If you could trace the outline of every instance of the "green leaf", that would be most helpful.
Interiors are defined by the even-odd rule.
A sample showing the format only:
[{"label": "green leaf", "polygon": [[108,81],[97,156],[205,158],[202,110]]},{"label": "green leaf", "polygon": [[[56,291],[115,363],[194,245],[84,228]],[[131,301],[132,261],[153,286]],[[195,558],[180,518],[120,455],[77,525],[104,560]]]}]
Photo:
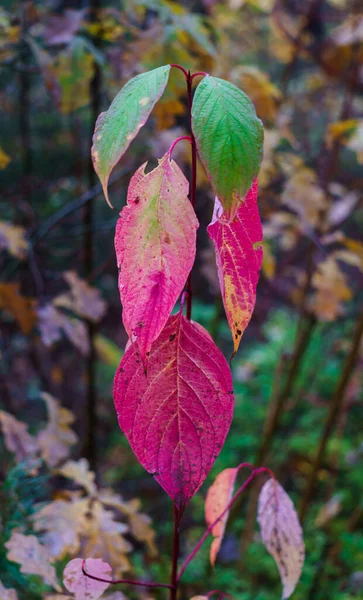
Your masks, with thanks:
[{"label": "green leaf", "polygon": [[234,85],[222,79],[207,75],[198,86],[195,92],[192,109],[192,128],[196,140],[198,152],[212,186],[222,205],[227,218],[232,219],[236,214],[239,204],[249,190],[255,177],[257,176],[262,158],[263,140],[263,129],[262,122],[257,118],[254,106],[246,94]]},{"label": "green leaf", "polygon": [[112,206],[109,200],[107,187],[109,178],[113,168],[117,163],[148,118],[155,104],[162,94],[167,84],[170,69],[170,65],[166,65],[139,75],[130,80],[126,84],[116,96],[107,111],[100,114],[96,123],[93,139],[92,154],[93,164],[101,182],[108,205]]}]

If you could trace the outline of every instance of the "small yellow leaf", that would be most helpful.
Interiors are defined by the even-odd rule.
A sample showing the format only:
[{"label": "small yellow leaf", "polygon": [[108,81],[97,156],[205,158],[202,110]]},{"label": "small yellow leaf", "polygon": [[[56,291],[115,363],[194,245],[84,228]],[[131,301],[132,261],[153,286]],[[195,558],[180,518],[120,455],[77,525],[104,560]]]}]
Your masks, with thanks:
[{"label": "small yellow leaf", "polygon": [[70,460],[63,464],[56,472],[61,475],[72,480],[79,485],[85,488],[87,492],[90,496],[95,496],[97,491],[95,483],[95,474],[89,470],[89,462],[84,458],[82,458],[77,461]]},{"label": "small yellow leaf", "polygon": [[0,147],[0,170],[4,170],[8,165],[11,161],[11,159],[9,155]]},{"label": "small yellow leaf", "polygon": [[65,408],[61,407],[59,401],[49,394],[44,392],[42,396],[47,406],[49,422],[47,426],[37,435],[37,441],[40,447],[42,456],[45,461],[49,466],[53,467],[66,458],[67,458],[70,452],[70,447],[76,443],[77,439],[76,435],[69,426],[74,422],[75,418],[72,412]]},{"label": "small yellow leaf", "polygon": [[0,220],[0,249],[6,248],[10,254],[20,259],[24,259],[27,251],[28,245],[26,238],[26,233],[23,227],[15,226],[11,224]]}]

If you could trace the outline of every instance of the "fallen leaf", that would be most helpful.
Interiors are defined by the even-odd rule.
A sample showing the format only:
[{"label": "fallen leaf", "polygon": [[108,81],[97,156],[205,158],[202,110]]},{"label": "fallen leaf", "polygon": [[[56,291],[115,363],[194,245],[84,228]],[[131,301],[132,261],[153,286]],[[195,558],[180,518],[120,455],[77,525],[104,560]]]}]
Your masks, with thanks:
[{"label": "fallen leaf", "polygon": [[[215,480],[208,490],[205,503],[205,516],[208,527],[219,517],[226,508],[232,497],[236,478],[238,472],[238,468],[227,468],[217,475]],[[223,537],[229,514],[229,510],[226,513],[211,530],[214,539],[212,542],[210,550],[210,561],[213,567],[223,539]]]},{"label": "fallen leaf", "polygon": [[8,223],[0,220],[0,249],[6,248],[10,254],[14,256],[19,259],[24,259],[25,257],[28,246],[28,243],[26,239],[26,233],[25,229],[19,226],[15,226],[10,223]]},{"label": "fallen leaf", "polygon": [[0,411],[0,423],[4,437],[5,446],[9,451],[15,453],[16,461],[19,462],[28,458],[32,458],[39,450],[38,444],[36,440],[28,431],[28,426],[11,415],[3,411]]},{"label": "fallen leaf", "polygon": [[335,494],[330,500],[321,507],[315,520],[315,525],[318,527],[323,527],[335,517],[339,514],[342,509],[342,494]]},{"label": "fallen leaf", "polygon": [[46,21],[44,33],[44,39],[47,45],[69,44],[73,39],[80,28],[85,14],[85,10],[65,9],[62,14],[49,16]]},{"label": "fallen leaf", "polygon": [[102,298],[99,290],[90,286],[87,282],[79,278],[75,272],[71,271],[67,271],[63,275],[71,289],[70,292],[57,296],[53,301],[53,306],[69,309],[77,315],[87,319],[95,323],[100,321],[106,312],[106,304]]},{"label": "fallen leaf", "polygon": [[293,503],[287,494],[275,479],[269,479],[263,486],[258,499],[258,522],[260,526],[263,543],[275,560],[278,567],[283,587],[282,600],[289,598],[295,589],[300,577],[305,556],[305,549],[302,531]]},{"label": "fallen leaf", "polygon": [[2,170],[6,169],[6,168],[11,161],[11,159],[9,155],[0,147],[0,170]]},{"label": "fallen leaf", "polygon": [[25,574],[39,575],[45,583],[51,586],[56,590],[61,592],[61,588],[58,583],[55,569],[50,563],[47,549],[41,545],[36,537],[32,535],[24,535],[20,533],[13,532],[10,539],[3,545],[8,549],[7,560],[20,564],[20,571]]},{"label": "fallen leaf", "polygon": [[69,425],[73,423],[75,418],[72,412],[65,408],[61,407],[59,401],[47,393],[43,392],[42,397],[47,405],[48,417],[49,421],[47,425],[37,436],[37,442],[40,448],[42,456],[45,461],[49,466],[54,467],[62,460],[68,457],[70,451],[70,447],[77,442],[77,435],[70,429]]},{"label": "fallen leaf", "polygon": [[348,286],[345,274],[341,270],[334,256],[330,256],[320,263],[312,278],[312,286],[316,292],[311,302],[311,306],[314,313],[321,321],[329,322],[334,321],[337,317],[343,313],[343,302],[346,302],[352,298],[352,291]]},{"label": "fallen leaf", "polygon": [[16,590],[11,588],[9,589],[5,588],[5,586],[0,582],[0,600],[18,600],[18,596]]},{"label": "fallen leaf", "polygon": [[83,532],[82,550],[84,555],[92,557],[101,556],[111,564],[117,574],[130,569],[130,564],[127,557],[132,548],[131,544],[122,536],[129,531],[127,524],[116,521],[112,511],[106,510],[100,501],[94,501],[88,517],[87,524]]},{"label": "fallen leaf", "polygon": [[[83,559],[77,558],[70,561],[65,568],[63,574],[63,581],[66,589],[74,594],[75,600],[98,600],[105,590],[109,587],[109,583],[100,582],[92,579],[83,574],[82,569]],[[86,572],[100,578],[111,579],[112,570],[110,565],[100,559],[87,558],[85,561],[85,568]]]},{"label": "fallen leaf", "polygon": [[90,496],[95,496],[97,491],[95,483],[95,473],[89,470],[89,463],[87,459],[83,458],[76,461],[70,460],[63,464],[56,472],[64,477],[71,479],[76,483],[81,486],[85,488],[87,492]]},{"label": "fallen leaf", "polygon": [[38,321],[39,328],[42,341],[46,346],[50,346],[61,339],[63,333],[76,348],[84,355],[89,354],[89,342],[87,329],[84,323],[77,319],[70,318],[57,309],[51,304],[47,304],[37,309]]},{"label": "fallen leaf", "polygon": [[0,308],[10,313],[15,319],[24,335],[29,335],[36,323],[35,300],[31,298],[21,295],[19,283],[0,283]]},{"label": "fallen leaf", "polygon": [[75,555],[80,549],[80,538],[84,531],[87,525],[87,514],[89,510],[89,498],[82,498],[69,501],[61,500],[56,500],[46,505],[32,516],[34,531],[39,532],[42,544],[46,547],[52,560],[59,560],[64,558],[68,554]]}]

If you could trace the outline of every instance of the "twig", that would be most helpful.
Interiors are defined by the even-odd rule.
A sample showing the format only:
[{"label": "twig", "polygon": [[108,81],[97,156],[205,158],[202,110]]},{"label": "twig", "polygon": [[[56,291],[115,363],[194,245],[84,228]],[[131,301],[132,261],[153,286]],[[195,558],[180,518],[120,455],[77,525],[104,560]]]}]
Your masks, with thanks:
[{"label": "twig", "polygon": [[360,346],[363,335],[363,310],[357,323],[351,348],[346,360],[335,392],[331,401],[330,409],[320,442],[308,480],[304,495],[301,504],[299,512],[300,520],[303,521],[309,505],[316,481],[317,475],[324,457],[327,444],[344,405],[344,401],[346,392],[349,382],[354,370],[359,353]]},{"label": "twig", "polygon": [[164,588],[171,589],[171,586],[168,584],[152,582],[144,582],[136,580],[123,579],[115,580],[110,580],[102,578],[92,575],[86,571],[85,566],[85,560],[83,560],[82,565],[82,571],[83,575],[91,579],[105,583],[108,583],[112,585],[122,584],[126,584],[151,588],[159,587]]}]

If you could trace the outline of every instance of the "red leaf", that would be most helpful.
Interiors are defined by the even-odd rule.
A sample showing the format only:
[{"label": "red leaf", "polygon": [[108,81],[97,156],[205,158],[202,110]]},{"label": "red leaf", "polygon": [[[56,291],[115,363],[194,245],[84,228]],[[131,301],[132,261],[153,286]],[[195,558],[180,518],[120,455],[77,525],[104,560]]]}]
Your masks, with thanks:
[{"label": "red leaf", "polygon": [[208,227],[208,233],[213,242],[215,247],[217,268],[221,291],[227,318],[232,334],[234,346],[233,356],[237,352],[242,335],[250,320],[254,309],[256,297],[256,290],[263,253],[261,246],[255,249],[253,244],[262,240],[262,229],[258,211],[257,201],[258,187],[256,179],[241,205],[235,218],[231,221],[224,220],[220,203],[216,197],[215,208],[212,222]]},{"label": "red leaf", "polygon": [[174,161],[170,161],[166,153],[155,169],[145,175],[146,163],[139,168],[131,180],[128,192],[127,205],[122,211],[116,228],[115,243],[117,263],[120,270],[119,286],[123,310],[123,322],[130,339],[137,342],[139,351],[143,359],[164,326],[184,286],[195,259],[197,219],[188,198],[188,183],[182,172]]},{"label": "red leaf", "polygon": [[177,508],[183,508],[201,486],[222,447],[231,423],[234,403],[231,374],[227,362],[206,331],[200,326],[179,314],[170,317],[165,327],[151,348],[146,374],[134,343],[127,351],[122,359],[115,378],[114,397],[119,423],[139,461],[156,479],[173,500]]},{"label": "red leaf", "polygon": [[[205,516],[208,527],[213,524],[226,508],[232,498],[236,477],[239,469],[238,468],[228,468],[219,473],[213,483],[210,487],[207,494],[205,504]],[[212,529],[211,533],[214,537],[210,550],[210,561],[213,567],[222,542],[227,521],[229,514],[228,510]]]}]

